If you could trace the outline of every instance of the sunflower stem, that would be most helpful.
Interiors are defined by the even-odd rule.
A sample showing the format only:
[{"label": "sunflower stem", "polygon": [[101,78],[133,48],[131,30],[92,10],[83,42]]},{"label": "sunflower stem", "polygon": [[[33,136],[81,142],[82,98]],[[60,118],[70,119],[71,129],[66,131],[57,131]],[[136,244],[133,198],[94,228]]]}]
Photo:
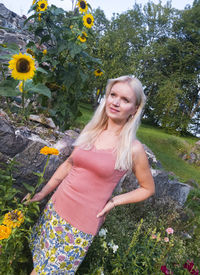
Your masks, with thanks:
[{"label": "sunflower stem", "polygon": [[24,116],[24,79],[22,82],[22,102],[23,114]]}]

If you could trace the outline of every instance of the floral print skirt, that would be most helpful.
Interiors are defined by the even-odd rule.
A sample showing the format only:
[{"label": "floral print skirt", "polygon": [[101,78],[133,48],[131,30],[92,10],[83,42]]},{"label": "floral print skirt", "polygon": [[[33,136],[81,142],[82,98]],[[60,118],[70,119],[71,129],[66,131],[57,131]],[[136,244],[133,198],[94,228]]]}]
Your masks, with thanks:
[{"label": "floral print skirt", "polygon": [[32,252],[33,258],[34,269],[38,274],[43,275],[55,275],[74,274],[83,260],[87,252],[87,251],[93,240],[94,236],[83,232],[70,225],[69,223],[60,217],[54,209],[53,204],[51,198],[46,206],[42,215],[36,224],[33,228],[32,233],[30,240],[30,247]]}]

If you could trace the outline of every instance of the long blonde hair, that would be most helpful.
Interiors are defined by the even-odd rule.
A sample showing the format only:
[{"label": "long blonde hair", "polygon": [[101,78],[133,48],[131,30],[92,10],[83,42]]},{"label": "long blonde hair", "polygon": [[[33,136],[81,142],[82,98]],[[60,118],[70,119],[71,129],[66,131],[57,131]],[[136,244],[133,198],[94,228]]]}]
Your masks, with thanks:
[{"label": "long blonde hair", "polygon": [[125,124],[122,129],[119,135],[119,142],[116,148],[117,156],[115,164],[115,169],[120,170],[131,170],[133,165],[132,160],[132,142],[136,137],[136,133],[139,126],[143,108],[144,107],[146,98],[144,94],[142,84],[137,78],[129,76],[121,76],[121,77],[113,79],[108,80],[107,84],[106,89],[105,97],[99,105],[94,114],[92,118],[87,125],[86,125],[77,139],[73,144],[75,146],[79,146],[85,150],[89,150],[91,149],[100,133],[107,127],[108,117],[106,113],[106,101],[113,85],[118,82],[125,82],[129,84],[136,96],[136,102],[137,110],[134,116],[130,116]]}]

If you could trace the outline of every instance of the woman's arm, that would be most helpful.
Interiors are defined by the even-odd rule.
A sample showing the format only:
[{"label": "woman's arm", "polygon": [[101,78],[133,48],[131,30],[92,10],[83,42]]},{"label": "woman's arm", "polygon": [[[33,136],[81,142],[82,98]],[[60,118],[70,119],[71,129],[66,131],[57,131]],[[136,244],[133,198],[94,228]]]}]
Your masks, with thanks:
[{"label": "woman's arm", "polygon": [[137,179],[140,186],[138,189],[128,192],[124,194],[118,195],[114,197],[106,204],[104,208],[97,216],[98,217],[103,216],[105,213],[110,211],[115,206],[124,204],[133,203],[139,202],[145,200],[149,197],[153,195],[155,192],[155,186],[153,178],[150,169],[147,156],[146,154],[143,146],[139,141],[135,140],[133,144],[133,171]]},{"label": "woman's arm", "polygon": [[[73,165],[73,161],[71,156],[59,166],[53,175],[45,186],[44,186],[40,192],[36,193],[30,201],[32,202],[41,200],[54,190],[62,181],[68,174],[70,170]],[[29,198],[28,197],[28,196],[26,196],[22,201]]]}]

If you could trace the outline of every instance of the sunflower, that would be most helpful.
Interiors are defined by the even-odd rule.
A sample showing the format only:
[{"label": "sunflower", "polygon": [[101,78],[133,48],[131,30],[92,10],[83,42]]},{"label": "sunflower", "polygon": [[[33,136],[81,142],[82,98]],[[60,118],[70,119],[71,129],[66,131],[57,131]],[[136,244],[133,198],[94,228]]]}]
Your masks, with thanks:
[{"label": "sunflower", "polygon": [[87,33],[86,32],[82,32],[82,33],[81,37],[79,34],[78,38],[82,43],[86,42]]},{"label": "sunflower", "polygon": [[11,232],[11,228],[3,225],[0,225],[0,240],[6,239],[10,236]]},{"label": "sunflower", "polygon": [[88,8],[87,2],[84,0],[79,0],[77,4],[78,7],[79,5],[79,11],[82,13],[87,12]]},{"label": "sunflower", "polygon": [[94,22],[94,16],[93,18],[92,14],[86,14],[85,16],[84,14],[83,21],[84,25],[88,28],[91,28],[93,26]]},{"label": "sunflower", "polygon": [[59,151],[57,149],[48,147],[49,146],[44,146],[40,151],[41,154],[48,155],[58,155],[59,153]]},{"label": "sunflower", "polygon": [[104,73],[99,69],[98,69],[94,71],[95,76],[100,76]]},{"label": "sunflower", "polygon": [[37,11],[45,11],[46,10],[48,6],[48,2],[45,0],[40,0],[37,4]]},{"label": "sunflower", "polygon": [[24,221],[24,217],[22,212],[16,209],[9,212],[6,214],[5,215],[3,220],[3,224],[11,228],[19,227]]},{"label": "sunflower", "polygon": [[25,80],[33,78],[34,74],[35,69],[36,70],[34,61],[29,55],[20,53],[12,56],[12,58],[9,62],[9,67],[12,71],[12,77],[15,79],[21,80]]}]

